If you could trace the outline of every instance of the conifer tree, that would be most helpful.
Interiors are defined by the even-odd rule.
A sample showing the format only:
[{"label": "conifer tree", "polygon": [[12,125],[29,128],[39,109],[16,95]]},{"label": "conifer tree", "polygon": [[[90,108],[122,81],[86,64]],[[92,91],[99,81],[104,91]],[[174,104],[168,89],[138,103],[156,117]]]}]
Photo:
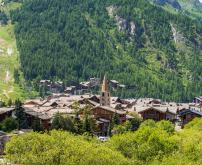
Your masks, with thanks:
[{"label": "conifer tree", "polygon": [[116,125],[120,124],[120,122],[119,117],[117,113],[114,113],[113,117],[112,118],[112,126],[113,128],[115,124]]},{"label": "conifer tree", "polygon": [[83,130],[82,132],[82,123],[79,117],[79,115],[80,114],[76,113],[74,118],[73,121],[74,129],[74,133],[78,134],[82,134]]},{"label": "conifer tree", "polygon": [[63,116],[59,113],[56,113],[54,116],[52,123],[52,129],[60,130],[59,129],[65,130],[65,120]]},{"label": "conifer tree", "polygon": [[64,118],[64,122],[65,124],[64,128],[65,130],[70,132],[74,132],[74,123],[72,118],[68,116]]},{"label": "conifer tree", "polygon": [[9,117],[4,120],[3,121],[0,125],[0,129],[6,132],[9,132],[13,130],[17,129],[17,122],[14,118],[10,117]]},{"label": "conifer tree", "polygon": [[44,131],[43,125],[41,124],[40,119],[36,118],[33,123],[32,127],[33,131],[38,132]]},{"label": "conifer tree", "polygon": [[9,107],[13,106],[12,105],[12,101],[13,100],[9,99],[7,105]]},{"label": "conifer tree", "polygon": [[15,103],[15,114],[18,125],[18,129],[27,129],[28,127],[27,118],[26,120],[26,115],[23,108],[22,109],[22,104],[20,100],[16,100]]},{"label": "conifer tree", "polygon": [[107,136],[111,137],[112,135],[112,124],[110,122],[107,129]]},{"label": "conifer tree", "polygon": [[88,106],[86,106],[83,111],[84,111],[84,117],[83,124],[82,129],[83,127],[83,132],[85,132],[94,133],[94,132],[96,129],[96,125],[95,120],[92,116],[90,107]]}]

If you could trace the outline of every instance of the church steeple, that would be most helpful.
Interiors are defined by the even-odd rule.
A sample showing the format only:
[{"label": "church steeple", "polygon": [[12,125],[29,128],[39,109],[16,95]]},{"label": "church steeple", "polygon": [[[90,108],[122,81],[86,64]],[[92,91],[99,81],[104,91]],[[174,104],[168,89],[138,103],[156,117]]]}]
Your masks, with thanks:
[{"label": "church steeple", "polygon": [[102,88],[102,92],[108,92],[109,90],[108,83],[106,78],[106,74],[103,79]]},{"label": "church steeple", "polygon": [[106,74],[103,79],[103,81],[101,89],[100,104],[102,106],[110,106],[110,97],[109,86],[108,81],[106,77]]}]

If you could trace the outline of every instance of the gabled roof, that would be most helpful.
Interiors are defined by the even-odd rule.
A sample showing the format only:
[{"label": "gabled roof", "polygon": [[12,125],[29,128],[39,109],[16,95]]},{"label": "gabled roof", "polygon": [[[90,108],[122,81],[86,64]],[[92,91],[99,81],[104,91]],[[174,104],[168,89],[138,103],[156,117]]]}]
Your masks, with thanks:
[{"label": "gabled roof", "polygon": [[149,110],[155,110],[162,113],[166,113],[167,109],[167,107],[164,108],[160,107],[148,107],[146,108],[145,106],[145,110],[143,107],[143,109],[138,111],[139,112],[143,112]]},{"label": "gabled roof", "polygon": [[150,106],[152,107],[139,107],[139,109],[137,109],[138,114],[139,113],[149,110],[153,110],[157,111],[161,113],[166,113],[166,112],[174,114],[177,114],[177,107],[170,107],[164,106],[154,107]]},{"label": "gabled roof", "polygon": [[197,115],[202,116],[202,112],[198,111],[194,109],[186,109],[184,110],[180,112],[179,111],[179,116],[183,116],[188,114],[193,113]]},{"label": "gabled roof", "polygon": [[102,109],[112,112],[119,114],[126,114],[126,112],[124,111],[117,110],[111,107],[103,106],[99,106],[101,105],[94,107],[93,109],[99,108]]},{"label": "gabled roof", "polygon": [[120,83],[116,80],[110,80],[110,82],[115,84],[119,84]]},{"label": "gabled roof", "polygon": [[98,106],[100,104],[96,102],[88,99],[85,101],[94,106]]},{"label": "gabled roof", "polygon": [[202,96],[198,96],[200,97],[196,97],[194,98],[200,101],[202,101]]},{"label": "gabled roof", "polygon": [[5,107],[1,108],[0,109],[0,114],[2,114],[13,111],[16,109],[13,107],[9,108]]},{"label": "gabled roof", "polygon": [[44,103],[45,102],[47,101],[41,101],[38,99],[34,99],[36,100],[29,100],[24,103],[24,105],[40,105]]},{"label": "gabled roof", "polygon": [[40,119],[45,120],[51,119],[51,117],[47,114],[42,112],[34,111],[33,109],[29,108],[25,107],[27,108],[23,108],[26,110],[24,112],[27,114]]},{"label": "gabled roof", "polygon": [[98,119],[98,120],[104,123],[109,123],[111,121],[106,119],[100,118]]},{"label": "gabled roof", "polygon": [[136,118],[130,115],[126,115],[126,119],[128,120]]}]

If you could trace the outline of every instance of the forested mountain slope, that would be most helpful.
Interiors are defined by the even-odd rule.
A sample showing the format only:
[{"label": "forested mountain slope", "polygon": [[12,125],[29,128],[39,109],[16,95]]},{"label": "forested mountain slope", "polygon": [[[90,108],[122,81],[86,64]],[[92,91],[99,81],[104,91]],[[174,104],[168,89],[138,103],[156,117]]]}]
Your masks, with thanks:
[{"label": "forested mountain slope", "polygon": [[117,92],[120,96],[135,97],[156,97],[168,100],[185,101],[196,95],[202,94],[202,26],[197,22],[181,14],[172,14],[157,6],[152,5],[145,0],[73,0],[31,0],[24,3],[21,9],[15,11],[12,15],[13,22],[16,22],[15,31],[18,49],[20,53],[21,64],[22,70],[27,80],[40,79],[59,79],[64,80],[67,84],[73,81],[85,80],[90,77],[101,77],[104,73],[108,73],[108,77],[115,79],[127,85],[132,85],[136,88]]},{"label": "forested mountain slope", "polygon": [[154,4],[161,6],[165,9],[171,12],[176,12],[189,16],[194,19],[196,19],[202,22],[202,0],[148,0]]}]

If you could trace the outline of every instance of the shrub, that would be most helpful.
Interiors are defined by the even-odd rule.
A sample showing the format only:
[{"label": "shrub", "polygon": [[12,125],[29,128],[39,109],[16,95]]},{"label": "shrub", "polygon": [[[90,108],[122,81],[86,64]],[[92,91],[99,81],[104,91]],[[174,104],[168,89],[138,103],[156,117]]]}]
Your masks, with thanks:
[{"label": "shrub", "polygon": [[7,118],[3,121],[1,125],[1,129],[6,132],[11,132],[13,130],[17,129],[17,122],[14,118],[10,117],[8,118]]}]

